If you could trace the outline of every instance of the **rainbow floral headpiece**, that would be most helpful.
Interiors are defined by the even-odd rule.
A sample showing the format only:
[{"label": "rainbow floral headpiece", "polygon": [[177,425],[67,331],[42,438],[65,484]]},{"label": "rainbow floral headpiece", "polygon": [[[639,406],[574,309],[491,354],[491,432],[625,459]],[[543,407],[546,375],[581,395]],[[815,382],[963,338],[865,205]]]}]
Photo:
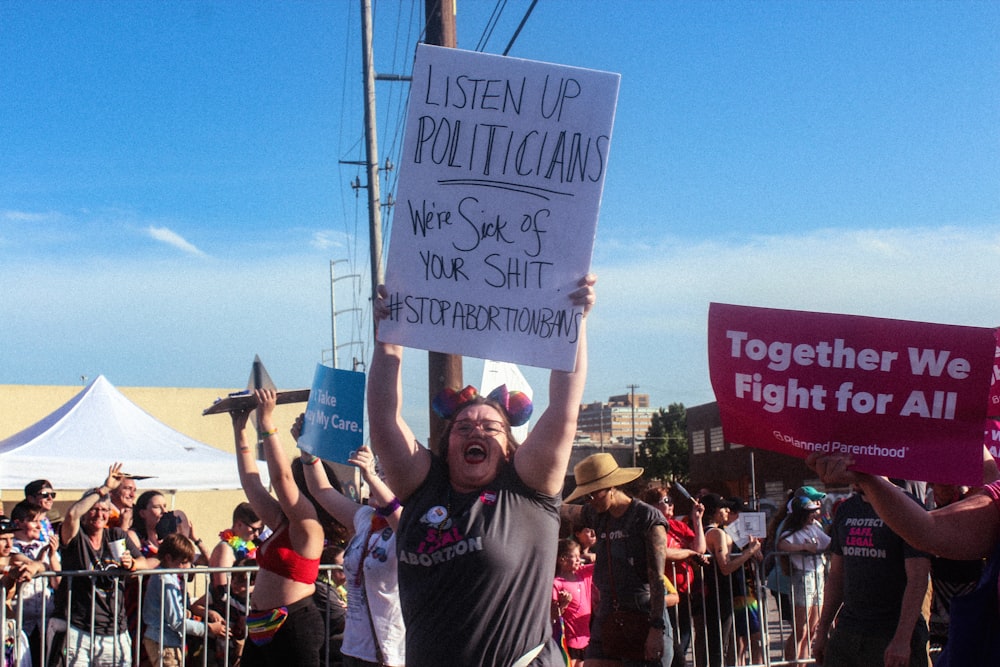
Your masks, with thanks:
[{"label": "rainbow floral headpiece", "polygon": [[[532,400],[525,393],[518,391],[508,391],[506,385],[501,385],[489,393],[485,398],[497,402],[504,410],[511,426],[515,427],[525,425],[530,418],[533,410]],[[449,388],[444,389],[433,399],[432,408],[437,415],[444,419],[450,419],[464,406],[480,397],[478,390],[470,385],[459,391]]]}]

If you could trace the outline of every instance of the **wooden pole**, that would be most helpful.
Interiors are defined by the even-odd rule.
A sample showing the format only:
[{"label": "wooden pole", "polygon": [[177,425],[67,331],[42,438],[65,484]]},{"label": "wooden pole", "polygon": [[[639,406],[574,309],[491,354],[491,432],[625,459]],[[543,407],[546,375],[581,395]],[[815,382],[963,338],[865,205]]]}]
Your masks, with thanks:
[{"label": "wooden pole", "polygon": [[[439,453],[438,445],[445,428],[445,422],[434,413],[430,403],[439,392],[446,388],[461,389],[463,385],[462,356],[433,352],[428,352],[429,428],[429,447],[434,453]],[[457,0],[425,0],[425,14],[426,20],[425,43],[452,48],[457,48],[457,38],[455,18]]]}]

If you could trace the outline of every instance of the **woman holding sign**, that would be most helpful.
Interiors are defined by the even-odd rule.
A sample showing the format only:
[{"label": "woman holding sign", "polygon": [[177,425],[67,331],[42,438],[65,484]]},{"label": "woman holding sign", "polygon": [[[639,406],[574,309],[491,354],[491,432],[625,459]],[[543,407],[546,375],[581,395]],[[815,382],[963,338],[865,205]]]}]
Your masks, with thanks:
[{"label": "woman holding sign", "polygon": [[304,477],[300,483],[280,446],[273,416],[277,396],[274,390],[258,389],[254,391],[260,434],[271,482],[278,498],[273,497],[262,484],[253,451],[246,435],[246,427],[250,411],[232,412],[239,475],[245,493],[254,511],[274,532],[257,550],[257,559],[260,569],[251,598],[251,608],[247,614],[248,641],[245,645],[241,659],[243,667],[298,665],[318,667],[325,634],[323,619],[312,601],[325,535],[321,514],[305,491]]},{"label": "woman holding sign", "polygon": [[[341,651],[345,658],[354,658],[359,665],[373,664],[402,667],[405,663],[405,630],[399,605],[395,532],[401,515],[401,504],[377,474],[375,460],[369,448],[363,445],[347,461],[359,468],[362,476],[371,489],[370,505],[358,504],[334,487],[320,465],[318,457],[303,451],[301,457],[307,483],[317,502],[345,526],[353,526],[354,535],[344,551],[343,565],[347,580],[347,614]],[[304,416],[299,416],[291,433],[297,438],[304,426]]]},{"label": "woman holding sign", "polygon": [[[521,446],[512,437],[511,426],[526,423],[531,403],[520,393],[509,394],[504,387],[485,398],[469,387],[459,393],[449,392],[435,399],[435,409],[449,420],[442,436],[439,456],[419,444],[402,417],[402,346],[377,342],[369,375],[368,404],[372,444],[386,473],[388,485],[404,505],[398,535],[400,599],[407,631],[406,656],[408,667],[420,667],[446,664],[518,667],[556,664],[549,617],[552,575],[558,542],[560,493],[570,454],[587,368],[585,327],[582,323],[574,371],[551,371],[548,407]],[[594,302],[595,276],[586,276],[569,298],[586,316]],[[374,312],[379,321],[389,317],[385,287],[378,287]]]}]

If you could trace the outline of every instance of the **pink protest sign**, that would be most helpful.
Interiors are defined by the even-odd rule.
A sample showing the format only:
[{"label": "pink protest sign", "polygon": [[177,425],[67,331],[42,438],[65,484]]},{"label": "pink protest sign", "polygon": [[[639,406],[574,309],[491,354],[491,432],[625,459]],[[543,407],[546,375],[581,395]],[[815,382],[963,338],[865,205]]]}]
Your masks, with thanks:
[{"label": "pink protest sign", "polygon": [[865,317],[711,304],[709,315],[709,355],[711,379],[720,410],[725,438],[730,442],[804,457],[815,451],[851,454],[860,470],[895,477],[966,485],[982,479],[982,448],[995,346],[994,329],[946,325]]},{"label": "pink protest sign", "polygon": [[990,388],[988,414],[991,416],[1000,416],[1000,329],[995,330],[996,342],[994,361],[992,372]]},{"label": "pink protest sign", "polygon": [[987,419],[985,434],[985,445],[995,460],[1000,461],[1000,419]]}]

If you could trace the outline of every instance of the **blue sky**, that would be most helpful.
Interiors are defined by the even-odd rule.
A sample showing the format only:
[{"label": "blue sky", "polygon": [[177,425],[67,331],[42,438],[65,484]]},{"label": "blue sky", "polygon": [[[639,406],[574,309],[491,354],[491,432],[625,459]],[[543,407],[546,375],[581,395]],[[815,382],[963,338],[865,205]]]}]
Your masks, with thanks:
[{"label": "blue sky", "polygon": [[[707,308],[711,301],[986,326],[1000,324],[1000,293],[995,276],[1000,254],[1000,5],[992,2],[607,2],[540,0],[509,55],[621,73],[622,80],[594,259],[600,302],[591,319],[591,373],[585,399],[600,400],[636,384],[657,405],[711,402],[705,347]],[[0,5],[0,303],[0,384],[73,384],[102,373],[118,386],[240,386],[258,353],[280,386],[306,386],[330,341],[329,261],[337,259],[338,284],[337,309],[353,310],[337,317],[338,343],[365,340],[369,335],[366,196],[348,186],[362,170],[344,162],[363,160],[359,2],[60,2],[1,0]],[[375,2],[375,66],[380,73],[406,74],[420,29],[423,1]],[[458,47],[502,53],[531,0],[510,0],[483,44],[495,3],[458,0]],[[380,154],[397,162],[407,86],[380,81],[377,91]],[[407,407],[419,432],[425,397],[424,353],[413,351],[406,362]],[[339,366],[370,354],[370,344],[341,348]],[[466,360],[467,381],[478,384],[479,362]],[[544,390],[544,373],[528,369],[528,379]],[[394,171],[383,182],[383,195],[395,186]]]}]

